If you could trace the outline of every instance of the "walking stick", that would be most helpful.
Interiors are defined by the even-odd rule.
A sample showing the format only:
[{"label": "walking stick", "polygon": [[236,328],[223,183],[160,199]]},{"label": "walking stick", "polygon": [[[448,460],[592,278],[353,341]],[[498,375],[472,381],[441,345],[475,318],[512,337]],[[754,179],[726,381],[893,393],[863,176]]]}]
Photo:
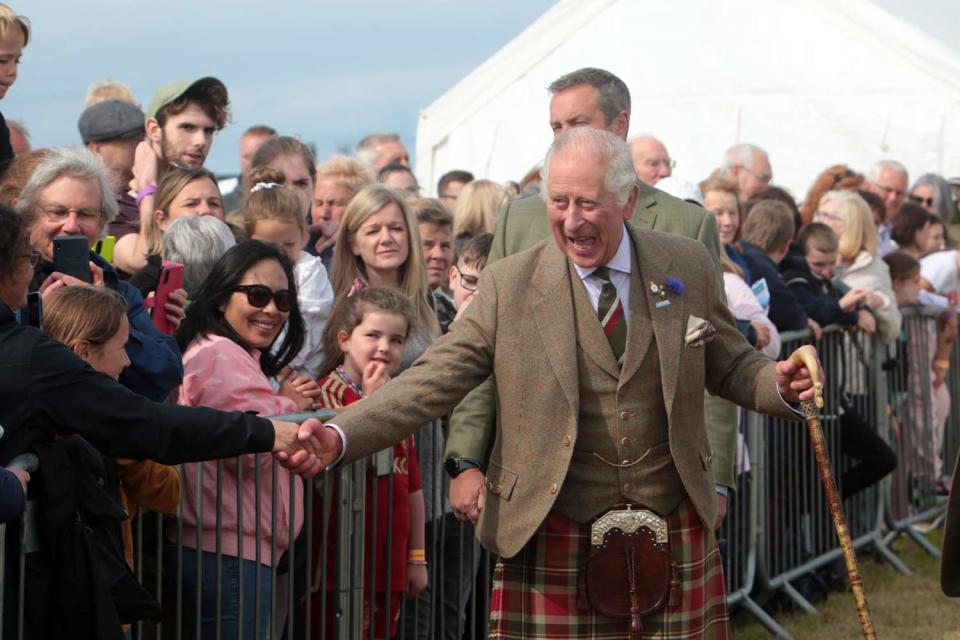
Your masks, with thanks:
[{"label": "walking stick", "polygon": [[860,574],[858,570],[854,548],[827,453],[818,411],[824,406],[821,376],[814,349],[808,345],[800,347],[790,356],[790,360],[807,367],[814,385],[815,397],[814,401],[801,401],[801,407],[809,432],[821,480],[826,494],[830,512],[843,554],[846,569],[851,586],[863,635],[866,640],[875,640],[876,636],[870,614]]}]

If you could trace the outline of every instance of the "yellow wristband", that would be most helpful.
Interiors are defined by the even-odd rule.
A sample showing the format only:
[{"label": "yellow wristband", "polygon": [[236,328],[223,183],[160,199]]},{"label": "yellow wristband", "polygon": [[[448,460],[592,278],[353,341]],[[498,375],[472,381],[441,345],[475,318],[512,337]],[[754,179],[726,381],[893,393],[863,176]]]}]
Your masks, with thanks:
[{"label": "yellow wristband", "polygon": [[950,366],[950,361],[943,359],[935,360],[934,365],[939,369],[945,370],[949,370]]},{"label": "yellow wristband", "polygon": [[421,548],[422,549],[408,549],[408,561],[421,561],[426,562],[425,550]]}]

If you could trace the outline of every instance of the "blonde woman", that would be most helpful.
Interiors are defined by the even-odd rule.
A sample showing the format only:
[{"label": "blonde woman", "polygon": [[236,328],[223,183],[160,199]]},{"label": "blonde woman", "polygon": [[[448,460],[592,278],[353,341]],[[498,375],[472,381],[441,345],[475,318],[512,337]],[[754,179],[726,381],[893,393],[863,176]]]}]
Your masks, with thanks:
[{"label": "blonde woman", "polygon": [[131,274],[143,269],[153,256],[161,256],[163,251],[163,232],[175,219],[186,216],[213,216],[223,221],[222,197],[214,175],[208,170],[199,167],[190,169],[176,168],[169,169],[160,181],[154,200],[154,211],[152,216],[141,216],[141,227],[138,233],[125,235],[117,241],[114,254],[114,264],[118,269]]},{"label": "blonde woman", "polygon": [[458,239],[476,237],[485,233],[494,233],[497,218],[506,198],[506,191],[501,185],[489,180],[474,180],[466,185],[460,193],[454,211],[454,237]]},{"label": "blonde woman", "polygon": [[896,302],[888,267],[885,262],[877,257],[877,231],[869,206],[856,192],[832,190],[826,193],[820,199],[813,221],[825,223],[837,234],[839,241],[836,278],[852,289],[861,288],[872,292],[868,302],[876,319],[878,336],[883,344],[891,343],[899,335],[902,321]]},{"label": "blonde woman", "polygon": [[316,178],[311,208],[310,245],[314,254],[319,256],[328,270],[332,267],[333,247],[337,237],[339,226],[348,205],[356,193],[373,181],[362,164],[356,160],[342,155],[335,155],[316,166]]},{"label": "blonde woman", "polygon": [[[30,36],[30,24],[28,19],[23,16],[17,15],[8,5],[0,3],[0,99],[4,98],[6,94],[17,79],[18,69],[23,48],[28,44]],[[7,162],[13,159],[15,155],[10,142],[10,133],[2,114],[0,114],[0,162]]]}]

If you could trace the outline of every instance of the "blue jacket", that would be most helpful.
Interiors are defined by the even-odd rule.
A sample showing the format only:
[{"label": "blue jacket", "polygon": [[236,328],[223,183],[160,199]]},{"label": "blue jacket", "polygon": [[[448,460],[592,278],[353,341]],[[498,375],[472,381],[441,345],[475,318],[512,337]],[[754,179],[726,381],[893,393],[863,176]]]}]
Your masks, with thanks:
[{"label": "blue jacket", "polygon": [[[91,251],[89,259],[103,269],[105,285],[121,294],[127,302],[127,315],[130,327],[130,336],[126,348],[131,364],[120,376],[120,382],[129,389],[154,401],[162,401],[182,382],[183,370],[181,355],[175,339],[160,332],[154,327],[141,295],[134,287],[120,280],[115,268]],[[35,290],[54,270],[54,264],[44,260],[38,267],[31,290]]]},{"label": "blue jacket", "polygon": [[4,468],[0,468],[0,524],[12,521],[18,517],[24,512],[26,505],[25,495],[19,480],[13,473]]},{"label": "blue jacket", "polygon": [[761,279],[765,279],[770,296],[769,317],[780,332],[807,329],[807,314],[783,280],[776,265],[770,257],[757,246],[747,242],[741,242],[744,258],[749,266],[751,278],[747,283],[752,284]]}]

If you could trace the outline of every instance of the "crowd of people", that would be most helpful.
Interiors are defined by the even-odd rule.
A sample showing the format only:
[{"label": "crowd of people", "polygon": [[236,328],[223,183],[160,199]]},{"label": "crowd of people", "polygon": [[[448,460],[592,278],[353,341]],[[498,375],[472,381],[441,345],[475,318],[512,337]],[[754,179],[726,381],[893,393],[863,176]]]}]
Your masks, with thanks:
[{"label": "crowd of people", "polygon": [[[26,581],[55,612],[87,611],[79,618],[26,610],[33,637],[64,637],[64,625],[92,630],[90,637],[120,637],[132,622],[161,616],[153,593],[135,588],[130,516],[140,508],[166,514],[164,589],[181,597],[183,630],[200,623],[203,638],[271,628],[281,634],[288,602],[314,612],[333,607],[333,583],[316,587],[306,599],[282,592],[274,609],[272,571],[305,536],[304,522],[312,521],[312,563],[334,562],[337,521],[304,501],[304,484],[323,467],[316,420],[301,426],[257,417],[360,405],[412,365],[444,334],[465,335],[485,310],[471,311],[488,264],[537,245],[551,235],[546,209],[577,207],[588,218],[600,199],[560,203],[549,160],[504,185],[459,167],[442,175],[431,198],[417,181],[406,146],[397,134],[371,134],[358,143],[354,155],[318,159],[305,143],[266,124],[248,128],[240,139],[239,178],[222,182],[203,165],[231,114],[228,88],[217,78],[205,77],[161,86],[144,111],[126,85],[106,80],[93,86],[78,117],[79,144],[31,150],[24,126],[0,120],[0,347],[6,364],[0,370],[0,521],[13,522],[25,512],[27,492],[42,508],[34,518],[47,540]],[[718,157],[717,169],[697,183],[678,177],[665,143],[647,133],[629,139],[630,95],[622,81],[605,70],[584,68],[552,83],[548,125],[567,146],[607,144],[613,167],[617,140],[628,142],[632,225],[692,238],[705,248],[735,328],[752,349],[776,360],[785,333],[835,326],[874,336],[881,346],[902,340],[901,307],[936,306],[944,312],[931,323],[924,357],[909,361],[911,375],[925,368],[935,410],[928,462],[943,491],[950,489],[939,455],[950,401],[944,382],[957,329],[955,310],[960,258],[948,235],[959,214],[947,180],[930,172],[910,182],[907,170],[894,160],[881,160],[861,173],[843,163],[825,168],[801,199],[774,185],[774,158],[756,144],[736,144]],[[477,580],[478,558],[460,559],[491,494],[508,500],[517,476],[496,461],[497,407],[522,391],[489,378],[460,403],[392,444],[392,473],[371,476],[366,506],[384,523],[389,505],[393,529],[379,528],[373,541],[376,588],[390,606],[376,606],[365,597],[365,620],[378,638],[398,635],[402,600],[413,599],[429,614],[406,617],[404,638],[462,637],[468,600]],[[703,396],[707,438],[698,455],[712,475],[712,504],[674,502],[626,483],[616,492],[692,521],[710,516],[708,532],[723,522],[727,494],[735,489],[736,407],[699,389],[684,388],[683,394]],[[843,451],[856,461],[841,478],[844,496],[854,495],[891,473],[898,459],[852,400],[844,406]],[[30,21],[0,4],[0,99],[17,78],[17,63],[30,38]],[[608,469],[571,468],[556,497],[559,511],[580,523],[596,511],[570,487],[593,485]],[[67,571],[61,565],[78,535],[72,517],[97,532],[96,558],[114,561],[107,573]],[[629,289],[629,269],[595,285],[573,260],[597,310],[610,286]],[[482,543],[508,557],[520,550],[504,533],[479,530]],[[628,435],[611,448],[610,459],[628,462],[639,454]],[[700,633],[725,628],[725,604],[705,613]],[[607,131],[614,141],[568,138],[579,127]],[[28,451],[40,457],[40,473],[33,478],[17,457]],[[557,237],[575,252],[588,252],[595,240]],[[649,284],[666,303],[685,286]],[[665,473],[651,481],[676,491],[682,475]],[[722,576],[704,578],[704,593],[723,592]],[[573,318],[591,301],[577,298],[573,307],[553,310]],[[536,385],[519,368],[510,369],[522,385]],[[70,262],[70,239],[86,247]],[[507,285],[526,289],[530,272]],[[66,608],[63,593],[82,594]],[[926,393],[917,375],[916,402]],[[461,606],[437,606],[442,597]]]}]

